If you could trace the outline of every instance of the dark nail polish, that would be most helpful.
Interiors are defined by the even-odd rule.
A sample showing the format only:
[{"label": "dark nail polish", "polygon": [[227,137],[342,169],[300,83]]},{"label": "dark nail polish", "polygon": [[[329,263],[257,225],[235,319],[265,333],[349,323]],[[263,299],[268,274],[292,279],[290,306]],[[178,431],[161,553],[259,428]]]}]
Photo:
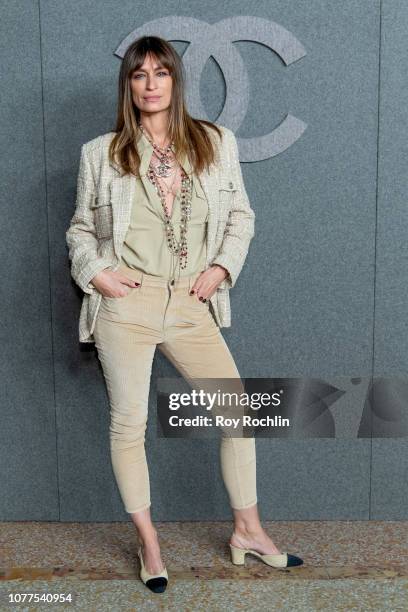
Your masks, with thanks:
[{"label": "dark nail polish", "polygon": [[192,289],[189,293],[191,294],[189,295],[192,295],[196,292],[193,290]]},{"label": "dark nail polish", "polygon": [[199,297],[200,301],[203,301],[203,297],[199,296],[201,297]]}]

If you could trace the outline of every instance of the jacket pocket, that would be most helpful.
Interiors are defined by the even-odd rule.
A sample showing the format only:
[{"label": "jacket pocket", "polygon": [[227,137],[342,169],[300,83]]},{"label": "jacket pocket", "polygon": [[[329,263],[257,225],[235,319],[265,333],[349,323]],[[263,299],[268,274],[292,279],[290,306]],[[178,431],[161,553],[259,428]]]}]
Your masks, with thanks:
[{"label": "jacket pocket", "polygon": [[227,218],[223,217],[219,218],[217,224],[215,237],[216,243],[221,243],[227,230],[227,227],[228,215]]},{"label": "jacket pocket", "polygon": [[93,211],[94,215],[94,220],[97,237],[101,239],[106,238],[112,237],[113,231],[113,219],[112,206],[110,201],[98,199],[97,197],[91,207]]},{"label": "jacket pocket", "polygon": [[221,217],[227,217],[232,205],[234,195],[236,191],[236,186],[234,182],[229,178],[225,177],[221,177],[219,181],[218,189],[219,195],[219,209]]},{"label": "jacket pocket", "polygon": [[231,196],[236,190],[237,189],[234,181],[226,177],[222,177],[219,179],[218,190],[219,188],[220,197],[226,198]]}]

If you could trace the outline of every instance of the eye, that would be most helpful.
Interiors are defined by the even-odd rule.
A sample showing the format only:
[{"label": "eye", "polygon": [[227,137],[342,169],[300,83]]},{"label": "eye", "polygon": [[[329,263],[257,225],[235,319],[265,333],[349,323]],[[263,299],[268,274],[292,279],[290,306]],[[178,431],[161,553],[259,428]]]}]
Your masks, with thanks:
[{"label": "eye", "polygon": [[[132,77],[134,79],[139,79],[139,77],[143,77],[144,75],[144,73],[134,73]],[[159,75],[169,76],[169,72],[164,70],[162,70],[157,73],[157,75],[161,76]]]}]

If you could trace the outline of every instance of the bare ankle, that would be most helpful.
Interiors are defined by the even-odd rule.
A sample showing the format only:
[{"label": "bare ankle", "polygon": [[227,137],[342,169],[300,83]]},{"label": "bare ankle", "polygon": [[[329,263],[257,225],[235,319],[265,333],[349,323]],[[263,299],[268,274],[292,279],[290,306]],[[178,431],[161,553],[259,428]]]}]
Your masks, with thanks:
[{"label": "bare ankle", "polygon": [[262,526],[254,527],[255,526],[239,525],[235,525],[233,534],[239,536],[247,538],[253,538],[259,536],[263,534],[263,530]]},{"label": "bare ankle", "polygon": [[153,528],[146,531],[142,533],[144,534],[139,534],[139,539],[140,541],[143,546],[151,546],[158,545],[158,540],[159,542],[157,530]]}]

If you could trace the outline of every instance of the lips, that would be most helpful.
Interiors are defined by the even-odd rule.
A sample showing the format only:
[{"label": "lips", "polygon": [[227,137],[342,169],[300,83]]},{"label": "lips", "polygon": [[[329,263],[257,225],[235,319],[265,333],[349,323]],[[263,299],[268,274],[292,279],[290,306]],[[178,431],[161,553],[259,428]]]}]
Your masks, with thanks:
[{"label": "lips", "polygon": [[160,96],[153,96],[151,97],[145,97],[143,98],[147,101],[156,101],[160,99]]}]

